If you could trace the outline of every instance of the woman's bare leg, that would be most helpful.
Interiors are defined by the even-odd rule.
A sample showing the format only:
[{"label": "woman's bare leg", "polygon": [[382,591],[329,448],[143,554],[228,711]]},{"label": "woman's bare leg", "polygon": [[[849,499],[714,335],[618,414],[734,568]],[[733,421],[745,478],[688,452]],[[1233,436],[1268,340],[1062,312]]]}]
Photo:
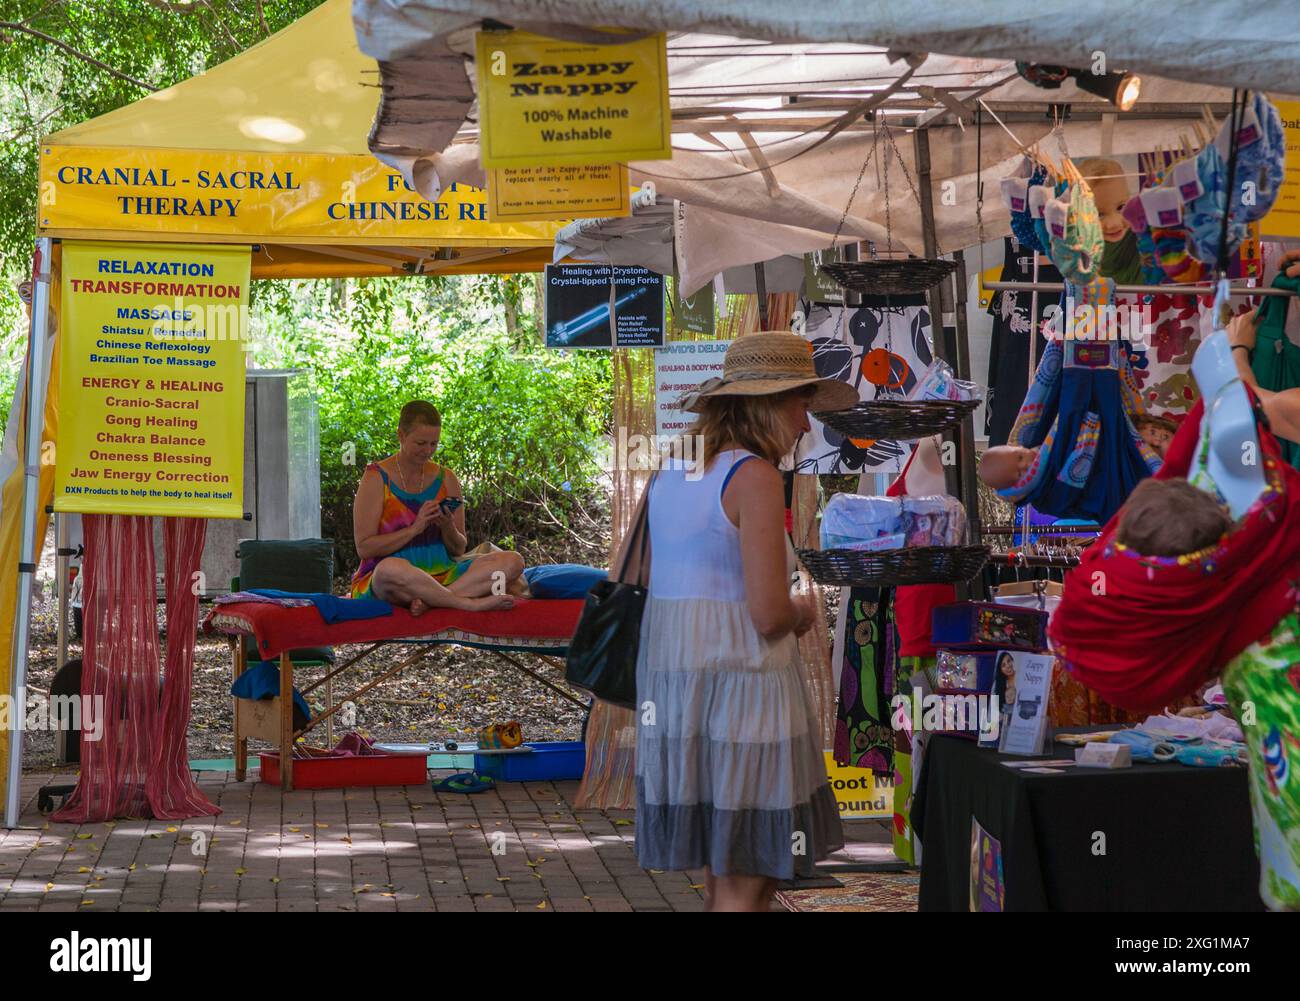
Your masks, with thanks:
[{"label": "woman's bare leg", "polygon": [[451,590],[436,581],[426,573],[399,557],[388,557],[380,562],[373,572],[371,588],[375,596],[394,604],[404,605],[417,615],[429,607],[446,607],[467,610],[486,610],[511,608],[514,600],[510,595],[496,595],[486,592],[482,595],[469,595]]},{"label": "woman's bare leg", "polygon": [[519,553],[502,551],[492,553],[475,558],[464,574],[449,585],[449,590],[457,594],[476,597],[493,594],[493,584],[500,580],[502,587],[497,589],[510,593],[510,585],[521,578],[525,563]]},{"label": "woman's bare leg", "polygon": [[770,908],[776,881],[762,876],[738,875],[714,877],[714,886],[712,911],[725,912],[767,912]]}]

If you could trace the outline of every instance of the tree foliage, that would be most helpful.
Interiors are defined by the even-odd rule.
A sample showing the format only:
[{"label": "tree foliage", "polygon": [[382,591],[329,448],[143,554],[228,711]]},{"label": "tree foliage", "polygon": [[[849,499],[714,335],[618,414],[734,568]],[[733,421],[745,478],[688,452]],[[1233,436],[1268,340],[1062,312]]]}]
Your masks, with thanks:
[{"label": "tree foliage", "polygon": [[[549,352],[540,345],[535,277],[517,276],[256,282],[253,291],[256,366],[301,369],[316,392],[320,412],[322,528],[346,563],[352,560],[351,499],[365,463],[393,452],[397,414],[406,399],[430,398],[445,414],[440,458],[459,473],[466,489],[470,539],[516,545],[526,552],[547,532],[572,540],[570,550],[598,561],[603,553],[601,472],[593,458],[610,411],[609,359],[604,352]],[[38,144],[41,137],[115,109],[214,66],[279,30],[319,4],[312,0],[0,0],[0,155],[5,180],[0,195],[0,404],[9,400],[26,336],[26,323],[14,289],[30,268],[38,184]]]},{"label": "tree foliage", "polygon": [[[608,353],[548,350],[540,345],[532,275],[409,279],[375,278],[344,282],[302,281],[262,283],[255,321],[258,367],[299,369],[310,375],[320,406],[322,532],[338,542],[344,562],[352,561],[352,499],[364,466],[395,451],[398,412],[409,399],[426,399],[438,406],[444,421],[438,459],[457,472],[465,488],[469,538],[519,548],[535,558],[538,537],[568,539],[565,551],[599,562],[605,550],[604,486],[597,456],[608,432],[611,388]],[[515,329],[508,330],[505,303],[513,299]]]},{"label": "tree foliage", "polygon": [[42,137],[123,106],[190,77],[233,56],[289,24],[319,4],[317,0],[0,0],[0,178],[0,333],[0,401],[8,402],[26,334],[24,314],[14,288],[30,272],[38,183],[38,144]]}]

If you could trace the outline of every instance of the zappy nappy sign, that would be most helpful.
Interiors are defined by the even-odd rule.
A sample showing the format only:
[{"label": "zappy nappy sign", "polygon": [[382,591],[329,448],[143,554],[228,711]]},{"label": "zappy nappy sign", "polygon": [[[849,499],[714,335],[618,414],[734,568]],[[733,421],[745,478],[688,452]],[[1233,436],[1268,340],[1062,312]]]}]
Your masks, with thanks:
[{"label": "zappy nappy sign", "polygon": [[480,114],[480,161],[485,169],[547,164],[584,164],[672,158],[665,34],[661,33],[622,44],[584,44],[553,39],[521,31],[478,31],[476,65]]},{"label": "zappy nappy sign", "polygon": [[60,378],[61,420],[56,456],[54,508],[63,512],[241,518],[243,513],[244,400],[250,248],[66,241],[63,245]]}]

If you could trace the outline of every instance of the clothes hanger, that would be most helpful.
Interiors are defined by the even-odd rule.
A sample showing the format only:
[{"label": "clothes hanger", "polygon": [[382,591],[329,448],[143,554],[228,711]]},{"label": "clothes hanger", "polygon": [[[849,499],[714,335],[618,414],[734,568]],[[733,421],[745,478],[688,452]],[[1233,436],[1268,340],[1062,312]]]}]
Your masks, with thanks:
[{"label": "clothes hanger", "polygon": [[1035,594],[1060,597],[1063,593],[1063,587],[1057,581],[1041,579],[1014,582],[998,586],[995,590],[996,596],[1013,596]]}]

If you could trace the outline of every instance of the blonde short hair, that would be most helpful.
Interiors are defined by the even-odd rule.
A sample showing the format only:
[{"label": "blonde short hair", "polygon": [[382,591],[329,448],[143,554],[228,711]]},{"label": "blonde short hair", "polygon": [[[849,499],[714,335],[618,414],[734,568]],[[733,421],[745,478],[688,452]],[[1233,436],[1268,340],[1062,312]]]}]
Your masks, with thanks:
[{"label": "blonde short hair", "polygon": [[789,449],[788,430],[782,422],[778,407],[792,395],[812,396],[815,387],[805,386],[777,394],[755,396],[727,395],[708,397],[703,400],[698,418],[686,433],[702,436],[703,442],[702,462],[707,466],[721,451],[723,445],[730,441],[776,464]]}]

